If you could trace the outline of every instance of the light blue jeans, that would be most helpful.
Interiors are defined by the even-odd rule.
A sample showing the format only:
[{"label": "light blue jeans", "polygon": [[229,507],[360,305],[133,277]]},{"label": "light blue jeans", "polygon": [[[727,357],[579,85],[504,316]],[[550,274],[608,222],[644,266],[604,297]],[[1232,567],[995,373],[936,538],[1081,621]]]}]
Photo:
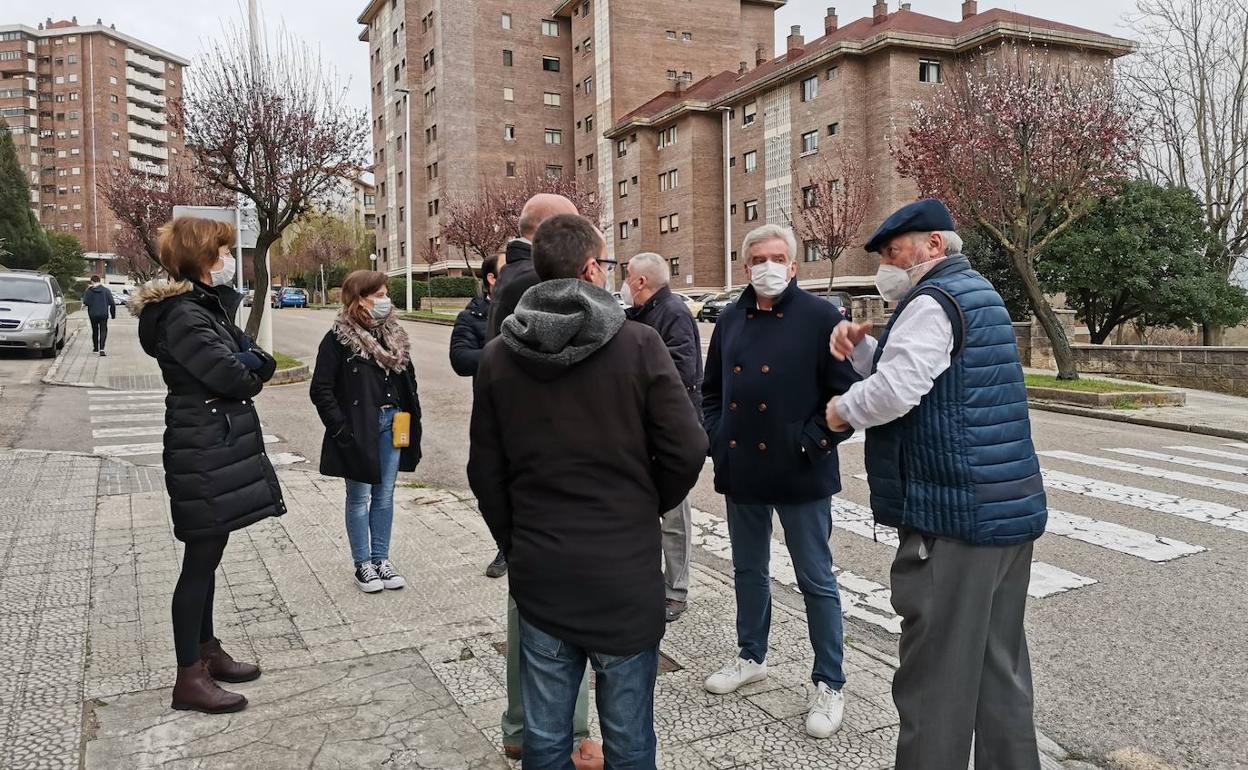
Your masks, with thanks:
[{"label": "light blue jeans", "polygon": [[392,432],[393,416],[399,409],[390,408],[380,410],[378,419],[380,474],[380,483],[369,484],[348,479],[346,483],[346,527],[354,562],[377,561],[388,559],[394,511],[394,491],[401,450],[393,446]]}]

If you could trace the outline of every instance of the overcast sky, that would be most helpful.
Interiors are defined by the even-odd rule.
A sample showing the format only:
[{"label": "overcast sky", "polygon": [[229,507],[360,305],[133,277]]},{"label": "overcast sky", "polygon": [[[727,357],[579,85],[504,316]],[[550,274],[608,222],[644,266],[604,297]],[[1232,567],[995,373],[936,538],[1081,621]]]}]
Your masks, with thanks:
[{"label": "overcast sky", "polygon": [[[131,0],[103,3],[98,0],[46,0],[35,5],[14,0],[0,0],[0,23],[20,22],[34,27],[49,14],[65,20],[77,14],[80,23],[94,23],[103,8],[108,15],[102,21],[115,24],[118,30],[190,59],[220,32],[222,23],[242,19],[245,5],[237,0],[183,0],[175,5],[165,0]],[[365,43],[356,40],[361,27],[355,21],[367,2],[361,0],[260,0],[267,26],[276,27],[282,23],[319,50],[326,61],[332,63],[344,81],[350,80],[352,102],[364,109],[368,102],[368,57]],[[1126,35],[1121,19],[1135,8],[1134,0],[980,0],[980,9],[1001,7],[1118,35]],[[875,0],[792,0],[776,16],[777,45],[781,47],[791,25],[800,23],[808,40],[821,35],[826,7],[835,5],[842,25],[870,13]],[[961,0],[912,0],[912,10],[951,19],[960,18]],[[890,11],[898,8],[898,0],[889,0]],[[24,18],[22,8],[30,9]]]}]

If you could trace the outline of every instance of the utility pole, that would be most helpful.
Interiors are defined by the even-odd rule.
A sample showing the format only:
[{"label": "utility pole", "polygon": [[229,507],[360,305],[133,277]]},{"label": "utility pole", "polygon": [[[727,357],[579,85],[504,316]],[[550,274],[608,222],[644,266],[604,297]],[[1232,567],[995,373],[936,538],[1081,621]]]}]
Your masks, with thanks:
[{"label": "utility pole", "polygon": [[[261,77],[260,30],[258,0],[248,0],[248,39],[250,55],[250,65],[252,88],[253,110],[258,111],[259,105],[255,100],[259,98],[260,89],[255,87]],[[273,352],[272,307],[263,307],[257,343],[263,349]],[[263,291],[257,282],[255,289],[256,293],[253,302],[253,312],[256,303],[262,301],[268,305],[270,288],[272,284],[271,265],[267,248],[263,256],[267,279]]]}]

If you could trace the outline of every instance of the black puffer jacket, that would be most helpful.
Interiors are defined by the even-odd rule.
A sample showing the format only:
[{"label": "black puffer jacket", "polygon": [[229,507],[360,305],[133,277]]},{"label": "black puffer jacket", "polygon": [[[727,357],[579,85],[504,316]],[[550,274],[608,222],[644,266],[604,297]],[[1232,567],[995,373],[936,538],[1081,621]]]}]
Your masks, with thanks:
[{"label": "black puffer jacket", "polygon": [[[167,389],[163,461],[176,537],[184,541],[221,536],[271,516],[282,516],[286,510],[277,476],[265,452],[260,423],[253,400],[277,367],[272,357],[252,345],[230,319],[240,297],[229,288],[213,288],[187,281],[156,281],[143,286],[128,305],[139,318],[139,338],[145,352],[158,360]],[[249,349],[261,359],[263,368],[250,371],[234,354]]]},{"label": "black puffer jacket", "polygon": [[475,377],[486,339],[490,301],[488,297],[474,297],[465,308],[458,314],[451,337],[449,354],[452,367],[456,374],[467,377]]}]

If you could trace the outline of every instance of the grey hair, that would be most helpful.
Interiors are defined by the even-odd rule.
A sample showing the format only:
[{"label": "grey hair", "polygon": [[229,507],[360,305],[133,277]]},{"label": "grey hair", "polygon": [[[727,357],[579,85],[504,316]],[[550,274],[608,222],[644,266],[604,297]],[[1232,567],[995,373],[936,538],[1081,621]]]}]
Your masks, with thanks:
[{"label": "grey hair", "polygon": [[644,276],[658,287],[666,286],[670,283],[671,271],[668,261],[659,254],[650,252],[636,254],[628,263],[629,271],[638,273]]},{"label": "grey hair", "polygon": [[744,238],[740,252],[743,258],[748,261],[751,249],[754,245],[774,239],[785,241],[790,262],[795,261],[797,254],[797,243],[793,232],[790,228],[773,224],[767,224],[750,231]]},{"label": "grey hair", "polygon": [[945,256],[953,256],[961,253],[964,246],[963,239],[955,231],[933,231],[929,232],[915,232],[911,234],[912,239],[917,243],[923,242],[927,240],[933,232],[941,236],[945,246]]}]

